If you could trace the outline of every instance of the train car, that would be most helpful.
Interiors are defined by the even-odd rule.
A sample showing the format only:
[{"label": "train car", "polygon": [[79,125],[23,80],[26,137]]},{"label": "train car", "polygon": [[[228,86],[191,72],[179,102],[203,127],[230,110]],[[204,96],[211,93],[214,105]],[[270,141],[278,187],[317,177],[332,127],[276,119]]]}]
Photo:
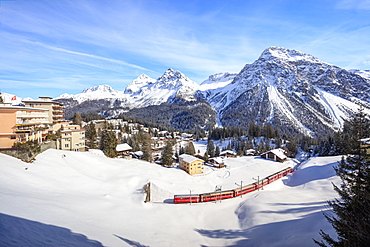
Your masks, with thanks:
[{"label": "train car", "polygon": [[236,197],[256,190],[261,188],[276,180],[285,176],[293,172],[293,170],[290,166],[267,177],[258,181],[259,182],[243,186],[242,188],[238,188],[231,190],[225,191],[215,192],[200,194],[174,195],[174,203],[194,203],[211,201],[220,200]]},{"label": "train car", "polygon": [[284,169],[282,173],[283,176],[285,176],[293,172],[293,169],[291,167],[287,167],[289,168]]},{"label": "train car", "polygon": [[267,177],[268,181],[269,179],[269,183],[270,183],[277,180],[278,179],[282,177],[283,177],[282,172],[283,171],[279,171],[279,172],[273,174]]},{"label": "train car", "polygon": [[210,201],[221,200],[231,198],[235,197],[234,196],[234,191],[232,190],[228,190],[230,191],[225,191],[215,192],[200,194],[200,202],[205,202]]},{"label": "train car", "polygon": [[199,198],[199,194],[188,194],[186,195],[174,195],[174,201],[172,202],[177,203],[198,203],[200,201]]},{"label": "train car", "polygon": [[234,197],[236,197],[253,191],[257,189],[257,185],[253,183],[254,184],[249,184],[242,187],[243,188],[238,188],[233,190],[234,192]]}]

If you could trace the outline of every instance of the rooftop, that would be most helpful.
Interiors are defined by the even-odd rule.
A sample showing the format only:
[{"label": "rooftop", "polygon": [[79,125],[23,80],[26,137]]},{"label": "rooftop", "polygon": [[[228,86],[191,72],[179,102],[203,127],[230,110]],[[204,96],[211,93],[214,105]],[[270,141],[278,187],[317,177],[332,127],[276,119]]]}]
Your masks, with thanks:
[{"label": "rooftop", "polygon": [[191,163],[198,160],[199,161],[204,162],[204,160],[198,158],[191,155],[185,154],[183,154],[178,157],[181,158],[184,162]]}]

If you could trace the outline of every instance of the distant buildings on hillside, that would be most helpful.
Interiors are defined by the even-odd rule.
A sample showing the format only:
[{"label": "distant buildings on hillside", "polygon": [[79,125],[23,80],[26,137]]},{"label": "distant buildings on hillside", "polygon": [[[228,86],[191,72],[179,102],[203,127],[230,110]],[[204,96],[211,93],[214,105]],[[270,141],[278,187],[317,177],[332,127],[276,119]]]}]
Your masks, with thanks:
[{"label": "distant buildings on hillside", "polygon": [[63,104],[54,101],[49,97],[41,97],[37,100],[23,100],[23,106],[14,106],[10,103],[0,103],[0,117],[1,121],[0,128],[0,149],[12,149],[16,143],[23,143],[29,141],[37,141],[40,143],[47,141],[54,135],[55,139],[56,134],[60,132],[60,136],[57,140],[57,148],[62,150],[85,151],[85,130],[77,125],[70,125],[69,122],[64,119],[64,108]]}]

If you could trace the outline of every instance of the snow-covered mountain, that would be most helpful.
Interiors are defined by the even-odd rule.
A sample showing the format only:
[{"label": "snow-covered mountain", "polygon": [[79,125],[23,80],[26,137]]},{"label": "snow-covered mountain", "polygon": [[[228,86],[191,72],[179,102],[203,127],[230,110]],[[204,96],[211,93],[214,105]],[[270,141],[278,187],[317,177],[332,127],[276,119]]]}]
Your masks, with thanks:
[{"label": "snow-covered mountain", "polygon": [[180,99],[186,101],[190,101],[195,100],[194,95],[199,86],[199,85],[191,80],[182,73],[178,71],[172,69],[168,69],[165,73],[154,82],[144,84],[140,89],[130,95],[131,96],[130,100],[133,101],[134,107],[143,107],[153,105],[158,105],[165,102],[171,101],[175,99]]},{"label": "snow-covered mountain", "polygon": [[144,74],[142,74],[138,77],[131,83],[127,86],[124,92],[126,94],[133,94],[137,92],[143,87],[156,82],[156,80],[151,78],[148,76]]},{"label": "snow-covered mountain", "polygon": [[170,103],[195,101],[199,98],[209,103],[216,112],[219,125],[241,125],[246,126],[250,123],[264,124],[269,123],[274,125],[285,132],[301,133],[312,135],[342,128],[344,120],[349,118],[362,104],[370,114],[370,71],[346,70],[324,62],[313,56],[299,51],[276,47],[270,47],[263,51],[260,57],[254,63],[245,65],[238,74],[222,73],[212,75],[199,85],[191,80],[179,71],[169,69],[160,77],[156,80],[142,74],[129,85],[123,92],[117,91],[108,86],[100,86],[87,89],[77,95],[61,95],[56,99],[75,100],[74,104],[67,103],[67,107],[76,106],[87,100],[100,100],[100,104],[105,106],[101,111],[107,115],[116,116],[130,109]]},{"label": "snow-covered mountain", "polygon": [[358,73],[354,73],[326,63],[312,56],[298,51],[275,47],[270,47],[264,51],[254,63],[246,65],[231,83],[221,89],[211,89],[201,94],[215,109],[222,124],[227,125],[245,125],[252,122],[261,124],[270,123],[288,131],[296,130],[306,134],[321,133],[329,129],[340,129],[343,125],[343,120],[348,118],[353,112],[357,111],[359,103],[370,109],[369,93],[370,89],[370,80]]},{"label": "snow-covered mountain", "polygon": [[107,85],[101,85],[85,89],[80,93],[75,95],[65,94],[59,96],[54,100],[75,100],[79,104],[88,100],[96,100],[105,99],[110,100],[112,104],[114,103],[116,107],[129,108],[129,109],[154,105],[158,105],[162,103],[179,99],[186,101],[190,101],[195,100],[194,94],[198,89],[199,85],[191,80],[182,73],[170,68],[158,79],[153,79],[146,75],[142,74],[126,87],[125,91],[118,91]]},{"label": "snow-covered mountain", "polygon": [[123,93],[113,89],[111,86],[107,85],[100,85],[92,87],[83,90],[81,93],[74,95],[66,93],[61,95],[56,98],[55,99],[55,100],[62,99],[71,99],[75,100],[79,103],[89,100],[105,99],[116,98],[121,97]]}]

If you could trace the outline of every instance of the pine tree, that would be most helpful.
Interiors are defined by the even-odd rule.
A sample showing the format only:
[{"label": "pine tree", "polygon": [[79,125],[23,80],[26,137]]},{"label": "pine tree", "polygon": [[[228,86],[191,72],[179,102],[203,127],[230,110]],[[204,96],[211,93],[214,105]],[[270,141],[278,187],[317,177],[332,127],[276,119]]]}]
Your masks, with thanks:
[{"label": "pine tree", "polygon": [[168,140],[164,150],[162,153],[162,165],[167,166],[172,166],[173,162],[173,145],[171,140]]},{"label": "pine tree", "polygon": [[117,139],[113,131],[104,130],[102,133],[101,141],[100,144],[100,148],[104,153],[107,157],[116,157],[117,155],[116,149],[117,145]]},{"label": "pine tree", "polygon": [[215,155],[215,147],[213,141],[209,139],[207,145],[207,152],[210,158],[214,157]]},{"label": "pine tree", "polygon": [[152,162],[152,153],[151,140],[150,138],[146,140],[145,140],[142,146],[143,158],[143,159],[147,161]]},{"label": "pine tree", "polygon": [[194,155],[195,154],[195,150],[194,146],[192,142],[189,142],[186,147],[185,149],[185,153],[190,155]]},{"label": "pine tree", "polygon": [[209,158],[209,155],[207,151],[206,151],[204,155],[204,161],[207,162],[208,162]]},{"label": "pine tree", "polygon": [[80,113],[79,112],[75,112],[73,117],[72,118],[73,124],[76,125],[80,125],[81,127],[82,122],[82,118]]},{"label": "pine tree", "polygon": [[92,122],[86,126],[86,130],[85,134],[86,138],[86,143],[89,148],[93,149],[97,148],[96,139],[97,141],[97,133],[95,128],[95,124]]},{"label": "pine tree", "polygon": [[364,138],[369,137],[370,125],[369,117],[364,113],[362,107],[356,115],[349,122],[347,131],[351,133],[350,152],[347,158],[343,157],[340,163],[335,169],[336,173],[342,180],[340,187],[334,185],[334,189],[338,194],[340,198],[328,202],[334,214],[324,214],[329,223],[331,223],[338,236],[337,241],[321,230],[320,234],[324,240],[320,242],[314,240],[316,244],[323,247],[327,246],[324,241],[330,246],[369,246],[370,240],[370,149],[366,146],[362,146],[360,140]]},{"label": "pine tree", "polygon": [[216,146],[215,153],[215,157],[218,157],[220,154],[220,150],[219,146]]}]

